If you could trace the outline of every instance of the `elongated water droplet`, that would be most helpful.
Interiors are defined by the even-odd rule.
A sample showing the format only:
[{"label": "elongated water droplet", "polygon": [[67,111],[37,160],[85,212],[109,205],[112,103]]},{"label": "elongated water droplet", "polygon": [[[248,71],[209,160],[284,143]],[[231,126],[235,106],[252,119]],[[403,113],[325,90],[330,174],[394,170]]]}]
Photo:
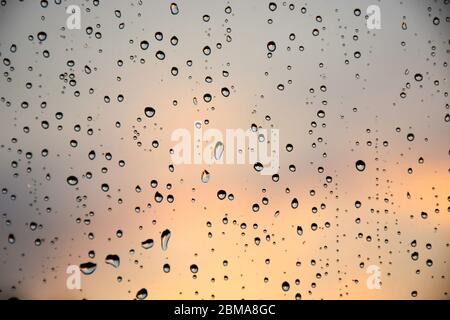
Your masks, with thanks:
[{"label": "elongated water droplet", "polygon": [[179,12],[179,8],[177,4],[175,3],[171,3],[170,8],[170,10],[173,15],[177,15]]},{"label": "elongated water droplet", "polygon": [[97,265],[96,264],[91,262],[87,262],[87,263],[80,264],[80,271],[85,275],[90,275],[94,273],[96,269]]},{"label": "elongated water droplet", "polygon": [[224,150],[224,144],[222,142],[218,141],[215,146],[214,151],[214,156],[216,160],[220,160],[223,154]]},{"label": "elongated water droplet", "polygon": [[141,243],[141,247],[145,249],[149,249],[153,247],[154,243],[154,240],[152,239],[148,239],[142,242]]},{"label": "elongated water droplet", "polygon": [[163,251],[166,251],[168,248],[168,243],[171,236],[171,234],[170,230],[166,229],[166,230],[162,232],[161,237],[161,246]]}]

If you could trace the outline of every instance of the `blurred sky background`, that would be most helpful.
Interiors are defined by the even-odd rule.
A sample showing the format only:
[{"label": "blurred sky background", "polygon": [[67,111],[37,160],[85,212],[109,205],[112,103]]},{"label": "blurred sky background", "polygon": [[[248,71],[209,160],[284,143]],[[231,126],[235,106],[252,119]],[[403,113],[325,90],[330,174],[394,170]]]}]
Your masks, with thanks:
[{"label": "blurred sky background", "polygon": [[[150,299],[448,299],[450,250],[449,103],[450,1],[272,1],[251,0],[241,1],[177,1],[178,14],[171,13],[171,0],[36,1],[1,0],[0,11],[0,189],[0,299],[134,299],[139,289],[146,288]],[[193,131],[194,121],[201,121],[203,129],[273,128],[280,130],[280,159],[279,180],[258,174],[252,165],[177,165],[170,169],[171,132],[182,127]],[[97,265],[92,275],[81,275],[81,290],[66,289],[66,267],[91,262]],[[81,7],[81,30],[66,29],[66,8],[71,4]],[[369,30],[366,25],[366,7],[375,4],[381,8],[381,30]],[[382,285],[380,290],[368,290],[366,269],[373,264],[380,268]],[[167,251],[161,249],[161,234],[165,230],[172,232]],[[118,269],[104,262],[107,254],[121,257]],[[204,169],[211,173],[208,184],[200,180]],[[154,246],[145,250],[140,243],[153,238]],[[156,114],[149,119],[143,110],[153,106]],[[357,160],[365,161],[365,171],[355,169]],[[228,193],[224,201],[216,197],[219,189]],[[66,182],[71,175],[79,180],[74,187]],[[269,53],[268,42],[275,41],[276,51]],[[155,199],[156,191],[165,197],[160,204]],[[291,208],[292,199],[298,199],[298,209]],[[156,57],[158,51],[165,52],[163,61]],[[212,95],[212,102],[204,101],[204,94]],[[198,266],[198,273],[191,273],[190,265]],[[211,54],[205,55],[204,46],[210,46]],[[230,91],[228,98],[222,94],[223,87]],[[93,150],[97,156],[91,161],[88,155]],[[164,264],[170,265],[170,272],[164,272]],[[289,283],[289,290],[283,290],[283,282]]]}]

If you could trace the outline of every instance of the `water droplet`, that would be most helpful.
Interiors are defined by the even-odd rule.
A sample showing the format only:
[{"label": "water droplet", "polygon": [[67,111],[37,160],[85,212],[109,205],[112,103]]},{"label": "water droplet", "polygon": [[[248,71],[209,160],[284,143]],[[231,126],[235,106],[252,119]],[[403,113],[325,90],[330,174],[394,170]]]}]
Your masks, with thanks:
[{"label": "water droplet", "polygon": [[91,262],[87,262],[87,263],[80,264],[80,271],[85,275],[90,275],[94,273],[96,269],[97,265],[96,264]]},{"label": "water droplet", "polygon": [[47,37],[47,34],[44,32],[42,31],[38,33],[37,36],[38,40],[41,41],[45,41]]},{"label": "water droplet", "polygon": [[207,55],[207,56],[211,54],[211,48],[209,46],[205,46],[202,51],[203,51],[204,54]]},{"label": "water droplet", "polygon": [[286,281],[282,283],[282,289],[285,293],[286,292],[290,290],[290,284]]},{"label": "water droplet", "polygon": [[190,271],[195,274],[198,272],[198,266],[194,264],[193,263],[190,267]]},{"label": "water droplet", "polygon": [[162,202],[164,197],[163,196],[161,193],[157,192],[155,193],[155,197],[154,197],[156,202],[159,203],[161,203]]},{"label": "water droplet", "polygon": [[263,166],[260,162],[256,162],[253,167],[255,168],[253,169],[257,172],[261,172],[264,168]]},{"label": "water droplet", "polygon": [[170,230],[166,229],[166,230],[162,232],[161,237],[161,246],[163,251],[166,251],[168,248],[168,243],[171,236],[171,234]]},{"label": "water droplet", "polygon": [[220,160],[224,151],[224,144],[220,141],[218,141],[215,146],[214,149],[214,156],[216,160]]},{"label": "water droplet", "polygon": [[269,51],[270,52],[274,52],[276,49],[276,43],[273,41],[269,41],[267,44],[267,48]]},{"label": "water droplet", "polygon": [[220,200],[224,200],[226,196],[226,192],[224,190],[220,190],[217,192],[217,196]]},{"label": "water droplet", "polygon": [[359,160],[357,161],[356,161],[355,165],[357,170],[361,172],[365,170],[366,165],[364,161],[360,160]]},{"label": "water droplet", "polygon": [[152,248],[154,244],[154,243],[153,239],[148,239],[142,242],[141,243],[141,247],[147,250],[148,249]]},{"label": "water droplet", "polygon": [[152,107],[146,107],[144,110],[145,115],[149,118],[152,118],[155,114],[155,109]]},{"label": "water droplet", "polygon": [[149,42],[145,40],[144,40],[140,42],[140,48],[143,50],[147,50],[149,47]]},{"label": "water droplet", "polygon": [[165,53],[162,51],[157,51],[155,55],[157,59],[162,60],[166,59],[165,58]]},{"label": "water droplet", "polygon": [[172,15],[177,15],[179,12],[179,8],[177,4],[175,3],[171,3],[170,8],[170,12],[171,10]]},{"label": "water droplet", "polygon": [[139,300],[143,300],[147,298],[148,294],[147,290],[144,288],[142,289],[141,289],[137,292],[136,297]]},{"label": "water droplet", "polygon": [[201,181],[204,183],[208,183],[210,178],[210,173],[206,170],[205,169],[202,173],[201,177]]},{"label": "water droplet", "polygon": [[15,236],[13,234],[9,234],[8,239],[8,243],[13,244],[15,243]]},{"label": "water droplet", "polygon": [[120,265],[120,260],[119,256],[110,254],[111,255],[107,255],[105,259],[105,263],[110,265],[116,268],[118,268]]},{"label": "water droplet", "polygon": [[70,186],[74,186],[78,184],[78,179],[74,176],[70,176],[67,178],[67,182]]},{"label": "water droplet", "polygon": [[170,265],[168,264],[164,264],[163,268],[163,272],[165,273],[169,273],[171,269]]},{"label": "water droplet", "polygon": [[230,94],[230,92],[228,88],[224,87],[221,89],[221,92],[224,97],[228,97]]}]

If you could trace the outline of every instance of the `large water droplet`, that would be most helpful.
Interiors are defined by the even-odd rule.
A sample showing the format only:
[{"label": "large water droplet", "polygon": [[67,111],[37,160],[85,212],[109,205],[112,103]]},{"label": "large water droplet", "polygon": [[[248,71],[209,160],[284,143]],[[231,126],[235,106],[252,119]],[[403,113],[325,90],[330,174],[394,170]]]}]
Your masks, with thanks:
[{"label": "large water droplet", "polygon": [[168,248],[168,243],[170,239],[171,235],[171,231],[167,229],[166,230],[162,232],[161,237],[161,246],[163,251],[167,250]]},{"label": "large water droplet", "polygon": [[149,249],[153,247],[154,243],[154,240],[152,239],[148,239],[142,242],[141,243],[141,247],[145,249]]},{"label": "large water droplet", "polygon": [[116,268],[118,268],[120,265],[120,260],[119,256],[110,254],[111,255],[107,255],[105,259],[105,263],[110,265]]},{"label": "large water droplet", "polygon": [[91,262],[87,262],[87,263],[80,264],[80,271],[85,275],[90,275],[95,272],[97,266],[96,264]]}]

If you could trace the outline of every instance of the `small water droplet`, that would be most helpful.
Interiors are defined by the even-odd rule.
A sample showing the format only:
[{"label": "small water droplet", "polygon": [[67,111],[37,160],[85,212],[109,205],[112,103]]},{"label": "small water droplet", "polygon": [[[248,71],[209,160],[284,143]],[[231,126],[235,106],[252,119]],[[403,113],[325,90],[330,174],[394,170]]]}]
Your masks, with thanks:
[{"label": "small water droplet", "polygon": [[210,178],[210,173],[206,170],[205,169],[202,173],[201,177],[201,181],[204,183],[208,183]]},{"label": "small water droplet", "polygon": [[145,115],[149,118],[152,118],[155,114],[155,109],[152,107],[146,107],[144,110]]},{"label": "small water droplet", "polygon": [[290,284],[286,281],[282,283],[282,289],[285,293],[286,292],[290,290]]},{"label": "small water droplet", "polygon": [[140,42],[140,48],[143,50],[147,50],[149,47],[149,42],[145,40],[144,40]]},{"label": "small water droplet", "polygon": [[194,274],[196,274],[198,271],[198,266],[194,264],[193,263],[190,267],[190,271]]},{"label": "small water droplet", "polygon": [[9,234],[8,239],[8,243],[13,244],[15,243],[15,236],[13,234]]},{"label": "small water droplet", "polygon": [[224,200],[226,196],[226,192],[224,190],[220,190],[217,192],[217,196],[220,200]]},{"label": "small water droplet", "polygon": [[276,49],[276,43],[273,41],[269,41],[267,44],[267,48],[269,51],[270,52],[274,52]]},{"label": "small water droplet", "polygon": [[177,4],[175,3],[171,3],[170,8],[170,12],[171,10],[172,15],[177,15],[179,12],[179,8]]},{"label": "small water droplet", "polygon": [[78,178],[77,178],[74,176],[70,176],[67,178],[67,182],[70,186],[74,186],[78,184]]}]

